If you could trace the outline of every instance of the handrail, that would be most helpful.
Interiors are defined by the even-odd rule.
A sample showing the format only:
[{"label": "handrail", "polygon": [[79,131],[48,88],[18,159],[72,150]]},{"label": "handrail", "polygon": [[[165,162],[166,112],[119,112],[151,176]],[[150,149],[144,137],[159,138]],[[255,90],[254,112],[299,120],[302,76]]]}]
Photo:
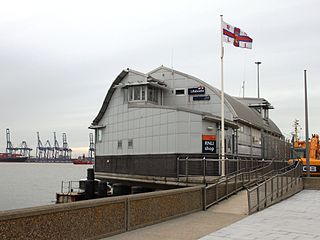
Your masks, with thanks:
[{"label": "handrail", "polygon": [[266,169],[270,169],[273,165],[273,161],[267,165],[258,169],[253,170],[239,173],[232,176],[225,175],[224,179],[220,178],[220,181],[211,184],[204,187],[204,205],[203,209],[205,210],[218,202],[239,191],[244,188],[245,183],[250,182],[256,179],[260,174],[265,172]]},{"label": "handrail", "polygon": [[[274,176],[264,181],[270,181],[271,179],[281,175],[283,175],[292,171],[296,169],[297,169],[298,165],[302,165],[300,163],[300,161],[295,167],[283,173],[278,173]],[[262,183],[258,184],[259,185],[253,187],[250,189],[247,190],[252,191],[254,190],[260,186],[261,186],[265,183]]]},{"label": "handrail", "polygon": [[[261,183],[260,183],[253,187],[247,189],[248,202],[249,214],[263,209],[270,205],[274,204],[282,199],[287,195],[293,194],[302,189],[297,187],[300,182],[301,184],[302,170],[302,165],[299,161],[294,167],[290,166],[290,168],[285,167],[281,169],[289,169],[283,172],[278,171],[277,174],[268,179]],[[251,200],[255,201],[257,204],[251,204]]]},{"label": "handrail", "polygon": [[[190,178],[188,177],[203,177],[203,183],[207,182],[206,176],[219,176],[214,173],[214,168],[208,168],[207,165],[209,163],[216,163],[220,165],[220,161],[225,161],[227,167],[226,171],[226,175],[231,176],[244,171],[248,170],[249,167],[251,171],[252,170],[259,169],[265,164],[269,164],[273,162],[273,160],[265,160],[259,161],[251,159],[243,159],[239,157],[238,159],[215,159],[203,157],[204,158],[190,158],[187,156],[183,158],[179,157],[178,156],[176,165],[177,169],[176,175],[178,182],[180,177],[185,177],[184,181],[188,181]],[[210,182],[213,183],[225,178],[224,176],[221,176],[216,179],[210,179]],[[191,166],[194,162],[198,162],[200,164]],[[235,171],[234,169],[239,169]],[[245,167],[243,166],[245,163]],[[207,171],[211,171],[208,173]],[[217,172],[217,168],[216,169]]]}]

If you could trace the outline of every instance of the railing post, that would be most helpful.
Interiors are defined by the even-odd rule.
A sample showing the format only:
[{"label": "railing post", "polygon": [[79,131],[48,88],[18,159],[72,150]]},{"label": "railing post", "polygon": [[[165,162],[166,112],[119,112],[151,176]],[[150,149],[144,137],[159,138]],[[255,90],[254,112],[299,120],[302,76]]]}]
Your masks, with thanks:
[{"label": "railing post", "polygon": [[237,183],[237,179],[238,173],[236,173],[235,178],[235,190],[236,192],[238,188]]},{"label": "railing post", "polygon": [[271,177],[271,194],[272,192],[271,197],[271,204],[273,202],[273,198],[274,190],[273,185],[274,181],[274,177]]},{"label": "railing post", "polygon": [[226,176],[226,195],[228,195],[228,173]]},{"label": "railing post", "polygon": [[[288,171],[286,174],[286,184],[287,182],[286,189],[286,193],[288,193],[289,189],[289,180]],[[289,171],[289,173],[290,173],[290,172]]]},{"label": "railing post", "polygon": [[177,161],[176,165],[177,169],[177,180],[179,183],[179,169],[180,171],[179,167],[179,164],[180,160],[179,162],[180,158],[178,157],[177,156]]},{"label": "railing post", "polygon": [[281,175],[281,198],[283,195],[283,177],[281,173],[280,177]]},{"label": "railing post", "polygon": [[293,187],[293,177],[295,169],[291,170],[291,190]]},{"label": "railing post", "polygon": [[207,158],[203,157],[203,182],[205,185],[206,181],[206,159]]},{"label": "railing post", "polygon": [[186,157],[186,181],[188,184],[188,157]]},{"label": "railing post", "polygon": [[279,176],[277,173],[277,192],[276,195],[278,199],[279,197]]},{"label": "railing post", "polygon": [[294,185],[298,186],[297,185],[297,170],[300,169],[296,167],[294,170]]},{"label": "railing post", "polygon": [[203,211],[206,211],[206,204],[207,206],[206,202],[207,204],[206,197],[206,184],[203,188]]},{"label": "railing post", "polygon": [[265,205],[264,203],[266,209],[267,205],[267,181],[264,181],[265,189]]},{"label": "railing post", "polygon": [[216,201],[218,201],[219,197],[219,183],[216,183],[215,188],[216,186]]},{"label": "railing post", "polygon": [[237,171],[241,170],[240,169],[240,167],[239,158],[237,156]]},{"label": "railing post", "polygon": [[255,170],[255,176],[256,174],[255,178],[256,176],[256,181],[258,181],[258,172],[259,171]]},{"label": "railing post", "polygon": [[247,188],[247,192],[248,206],[248,214],[251,215],[251,203],[250,192]]},{"label": "railing post", "polygon": [[259,184],[257,187],[257,211],[260,211],[260,205],[259,192]]}]

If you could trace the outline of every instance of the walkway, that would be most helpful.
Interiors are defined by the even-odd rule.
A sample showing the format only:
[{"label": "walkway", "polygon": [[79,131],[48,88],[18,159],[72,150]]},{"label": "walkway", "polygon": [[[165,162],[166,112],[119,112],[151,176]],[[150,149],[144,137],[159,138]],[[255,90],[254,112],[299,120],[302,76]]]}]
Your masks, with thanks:
[{"label": "walkway", "polygon": [[198,239],[212,232],[216,231],[237,221],[247,216],[247,200],[246,191],[242,191],[235,195],[230,197],[228,201],[224,201],[210,208],[206,211],[201,211],[164,222],[139,229],[114,236],[104,239],[109,240],[140,240],[144,239],[153,240],[191,240]]},{"label": "walkway", "polygon": [[267,240],[284,239],[288,240],[293,239],[307,239],[320,240],[320,230],[319,226],[320,218],[320,191],[314,190],[305,190],[288,199],[250,216],[235,223],[201,238],[201,240],[244,240],[263,239]]}]

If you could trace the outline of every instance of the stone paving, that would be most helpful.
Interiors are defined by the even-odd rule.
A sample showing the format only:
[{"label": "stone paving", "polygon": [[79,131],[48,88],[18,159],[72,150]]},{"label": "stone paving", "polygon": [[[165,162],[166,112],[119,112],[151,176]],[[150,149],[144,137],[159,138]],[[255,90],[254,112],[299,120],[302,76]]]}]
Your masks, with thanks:
[{"label": "stone paving", "polygon": [[304,190],[288,199],[250,216],[199,239],[202,240],[247,240],[262,239],[269,240],[284,239],[288,240],[307,239],[320,240],[320,191],[314,190]]}]

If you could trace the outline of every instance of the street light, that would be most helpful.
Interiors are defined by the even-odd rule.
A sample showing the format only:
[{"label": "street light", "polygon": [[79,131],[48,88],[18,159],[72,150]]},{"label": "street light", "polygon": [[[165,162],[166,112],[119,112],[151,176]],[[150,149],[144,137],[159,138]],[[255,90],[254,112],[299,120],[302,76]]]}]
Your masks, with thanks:
[{"label": "street light", "polygon": [[257,82],[258,94],[258,98],[260,98],[259,82],[259,65],[262,63],[259,61],[254,63],[257,64]]},{"label": "street light", "polygon": [[307,177],[310,177],[310,164],[309,147],[310,149],[309,142],[309,134],[308,117],[308,102],[307,85],[307,70],[304,70],[304,78],[305,96],[305,123],[306,141],[306,173]]}]

